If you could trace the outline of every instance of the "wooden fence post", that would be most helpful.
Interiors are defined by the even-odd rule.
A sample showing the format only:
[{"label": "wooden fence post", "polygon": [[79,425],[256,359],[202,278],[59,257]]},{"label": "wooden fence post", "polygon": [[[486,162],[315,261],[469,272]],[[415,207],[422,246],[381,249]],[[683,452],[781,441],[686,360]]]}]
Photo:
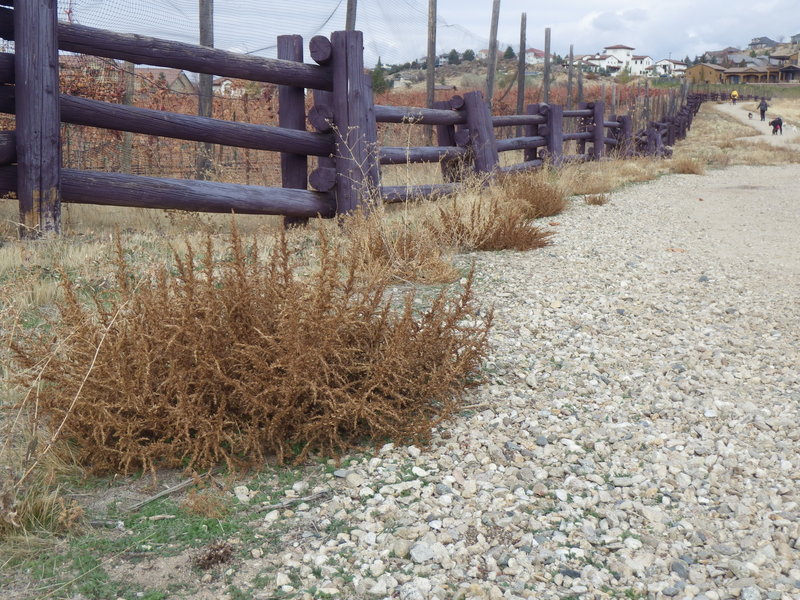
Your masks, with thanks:
[{"label": "wooden fence post", "polygon": [[[305,108],[305,88],[280,85],[278,90],[279,106],[279,126],[283,128],[295,129],[305,131],[306,127]],[[296,189],[307,189],[308,183],[307,167],[309,162],[305,154],[293,154],[282,152],[280,156],[282,187]],[[277,58],[299,62],[303,63],[303,38],[298,35],[283,35],[277,37]],[[296,217],[284,217],[284,226],[289,227],[303,225],[307,223],[309,219]]]},{"label": "wooden fence post", "polygon": [[20,208],[21,238],[36,238],[43,234],[60,234],[60,123],[57,24],[57,0],[28,0],[16,3],[14,11],[17,149],[18,160],[17,179],[17,194]]},{"label": "wooden fence post", "polygon": [[592,140],[593,144],[593,156],[594,160],[600,160],[604,152],[605,142],[604,109],[605,105],[605,101],[597,101],[592,104],[593,116],[592,118],[593,122],[592,128],[593,136]]},{"label": "wooden fence post", "polygon": [[482,95],[478,90],[465,94],[463,98],[466,111],[466,117],[473,154],[475,172],[493,172],[499,163],[499,157],[490,110]]},{"label": "wooden fence post", "polygon": [[[561,161],[563,156],[563,107],[556,105],[541,104],[539,108],[539,112],[546,117],[547,121],[544,127],[544,136],[548,146],[546,146],[549,159],[554,165],[558,165]],[[540,126],[540,132],[543,127]]]},{"label": "wooden fence post", "polygon": [[337,178],[336,188],[337,204],[337,214],[349,213],[365,204],[370,194],[378,188],[378,164],[377,141],[372,135],[376,130],[376,126],[369,123],[373,99],[364,76],[363,47],[363,35],[361,31],[337,31],[332,34],[333,102],[333,117],[337,142],[336,162]]},{"label": "wooden fence post", "polygon": [[631,115],[620,115],[617,120],[620,122],[619,134],[618,138],[619,142],[617,146],[622,157],[628,157],[634,155],[633,132],[633,121]]},{"label": "wooden fence post", "polygon": [[[540,128],[538,124],[525,125],[525,136],[527,137],[540,136]],[[527,162],[535,160],[538,158],[536,148],[526,148],[524,151],[524,161]],[[540,103],[528,104],[526,111],[528,115],[540,115]]]},{"label": "wooden fence post", "polygon": [[[454,182],[459,181],[461,160],[452,158],[441,158],[440,165],[443,181],[448,182]],[[455,125],[436,125],[436,144],[441,147],[457,145],[456,140]],[[435,101],[432,107],[436,109],[448,110],[452,108],[450,101]]]}]

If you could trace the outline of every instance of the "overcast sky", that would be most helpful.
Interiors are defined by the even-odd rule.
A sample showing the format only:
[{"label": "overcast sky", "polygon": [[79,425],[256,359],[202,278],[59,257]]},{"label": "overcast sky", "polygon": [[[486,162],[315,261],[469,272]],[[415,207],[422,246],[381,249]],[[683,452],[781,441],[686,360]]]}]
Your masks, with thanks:
[{"label": "overcast sky", "polygon": [[[500,0],[499,37],[503,50],[508,44],[518,47],[521,12],[527,12],[527,47],[544,48],[544,27],[551,27],[552,52],[564,55],[573,43],[577,54],[595,53],[607,45],[625,44],[655,59],[694,57],[707,50],[746,46],[753,37],[767,36],[780,41],[800,32],[800,0],[616,0],[607,3],[600,0]],[[273,56],[276,34],[298,33],[306,38],[344,28],[346,0],[215,0],[216,47]],[[69,6],[75,21],[87,25],[197,43],[197,0],[58,0],[63,17]],[[357,28],[365,32],[366,64],[371,67],[380,55],[384,63],[404,62],[425,56],[428,0],[358,0]],[[438,51],[481,49],[488,47],[492,0],[438,0]]]}]

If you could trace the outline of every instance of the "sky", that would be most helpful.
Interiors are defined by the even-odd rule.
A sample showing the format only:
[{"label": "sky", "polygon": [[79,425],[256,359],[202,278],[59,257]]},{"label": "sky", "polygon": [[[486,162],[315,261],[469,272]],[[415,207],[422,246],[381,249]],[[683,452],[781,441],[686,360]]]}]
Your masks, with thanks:
[{"label": "sky", "polygon": [[[551,27],[552,52],[565,56],[573,43],[575,54],[593,54],[608,45],[625,44],[656,60],[664,58],[682,59],[729,46],[745,47],[753,37],[767,36],[779,41],[800,33],[800,8],[797,0],[616,0],[610,3],[597,0],[501,0],[498,38],[502,51],[507,46],[519,47],[521,12],[527,12],[527,47],[544,48],[544,27]],[[215,43],[216,47],[274,57],[277,34],[299,33],[306,38],[344,28],[347,0],[215,0]],[[62,20],[70,17],[80,24],[197,43],[197,0],[58,0]],[[379,56],[384,64],[404,62],[425,56],[428,0],[358,0],[356,27],[365,32],[365,63],[372,67]],[[487,48],[493,0],[438,0],[437,52],[442,53],[470,48],[476,51]]]}]

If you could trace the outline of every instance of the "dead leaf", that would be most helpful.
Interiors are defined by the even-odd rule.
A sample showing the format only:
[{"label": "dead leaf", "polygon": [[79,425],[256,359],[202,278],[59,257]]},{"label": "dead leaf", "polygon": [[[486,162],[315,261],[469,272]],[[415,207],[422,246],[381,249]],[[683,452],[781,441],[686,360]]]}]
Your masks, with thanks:
[{"label": "dead leaf", "polygon": [[553,226],[557,226],[561,224],[561,223],[556,221],[552,221],[548,223],[550,224],[548,225]]},{"label": "dead leaf", "polygon": [[685,249],[679,248],[668,248],[665,250],[672,252],[681,253],[685,253],[686,251]]}]

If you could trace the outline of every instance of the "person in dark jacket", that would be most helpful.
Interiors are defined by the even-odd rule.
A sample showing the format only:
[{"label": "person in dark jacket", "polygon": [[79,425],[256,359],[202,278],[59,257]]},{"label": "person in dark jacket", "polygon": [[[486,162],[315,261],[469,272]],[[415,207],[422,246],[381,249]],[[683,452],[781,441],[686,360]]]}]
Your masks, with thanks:
[{"label": "person in dark jacket", "polygon": [[768,108],[768,104],[765,99],[766,98],[762,97],[758,107],[760,114],[762,123],[764,120],[765,122],[765,116]]},{"label": "person in dark jacket", "polygon": [[782,136],[782,120],[780,117],[776,117],[776,118],[769,122],[769,124],[772,128],[772,134],[776,136],[779,132]]}]

